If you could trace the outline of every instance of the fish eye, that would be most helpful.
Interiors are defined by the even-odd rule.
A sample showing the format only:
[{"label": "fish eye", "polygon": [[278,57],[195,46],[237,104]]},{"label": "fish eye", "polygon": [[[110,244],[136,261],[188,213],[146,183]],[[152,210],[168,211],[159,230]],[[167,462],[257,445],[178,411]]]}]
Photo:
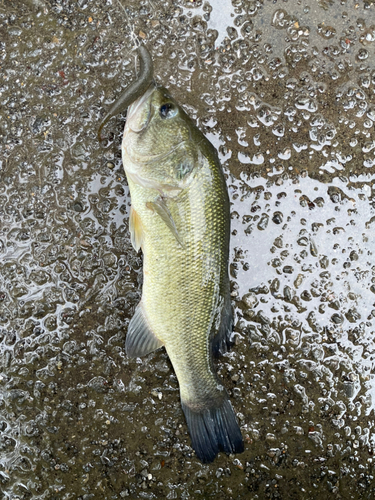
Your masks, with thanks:
[{"label": "fish eye", "polygon": [[159,115],[160,113],[161,118],[170,118],[174,116],[175,116],[176,112],[175,106],[171,103],[166,103],[161,106],[159,110]]}]

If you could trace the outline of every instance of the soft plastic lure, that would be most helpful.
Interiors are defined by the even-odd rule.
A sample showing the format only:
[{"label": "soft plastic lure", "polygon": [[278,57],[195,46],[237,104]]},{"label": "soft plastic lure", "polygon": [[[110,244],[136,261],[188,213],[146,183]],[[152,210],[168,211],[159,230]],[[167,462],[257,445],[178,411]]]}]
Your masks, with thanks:
[{"label": "soft plastic lure", "polygon": [[137,99],[142,96],[150,85],[153,79],[153,65],[151,55],[145,46],[141,45],[137,49],[140,59],[140,69],[138,77],[129,85],[121,95],[113,104],[101,122],[98,131],[98,139],[101,143],[101,132],[106,123],[114,116],[124,111]]}]

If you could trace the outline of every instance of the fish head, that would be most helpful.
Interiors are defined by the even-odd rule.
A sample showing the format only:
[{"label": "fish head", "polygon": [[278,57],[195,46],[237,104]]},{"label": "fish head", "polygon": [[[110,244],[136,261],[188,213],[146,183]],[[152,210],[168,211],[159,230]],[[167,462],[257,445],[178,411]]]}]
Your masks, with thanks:
[{"label": "fish head", "polygon": [[[171,96],[165,88],[152,84],[145,93],[130,106],[125,127],[122,148],[123,161],[126,173],[136,182],[144,186],[156,189],[164,194],[169,191],[177,193],[192,181],[193,174],[199,163],[199,149],[197,142],[203,138],[194,124],[179,105]],[[200,134],[197,140],[197,133]]]}]

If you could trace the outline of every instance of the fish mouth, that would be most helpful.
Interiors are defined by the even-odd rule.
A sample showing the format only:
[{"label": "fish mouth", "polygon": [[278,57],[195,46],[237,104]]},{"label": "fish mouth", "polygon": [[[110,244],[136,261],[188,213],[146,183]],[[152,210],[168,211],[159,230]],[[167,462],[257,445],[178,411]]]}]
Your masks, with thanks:
[{"label": "fish mouth", "polygon": [[[151,107],[151,102],[146,104],[148,99],[157,88],[153,81],[144,94],[131,104],[128,110],[126,123],[128,128],[134,133],[138,133],[145,129],[148,125],[150,121],[152,116]],[[143,108],[143,114],[139,111]]]}]

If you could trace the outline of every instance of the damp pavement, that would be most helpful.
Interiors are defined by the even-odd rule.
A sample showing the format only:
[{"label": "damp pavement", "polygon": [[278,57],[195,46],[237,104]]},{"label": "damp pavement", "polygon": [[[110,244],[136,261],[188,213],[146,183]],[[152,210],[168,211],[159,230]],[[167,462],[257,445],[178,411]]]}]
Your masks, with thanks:
[{"label": "damp pavement", "polygon": [[[166,0],[124,1],[67,0],[0,1],[0,491],[3,499],[70,500],[139,498],[196,499],[370,499],[374,497],[375,395],[374,363],[375,287],[375,130],[375,6],[372,1]],[[245,440],[245,453],[233,457],[220,454],[212,464],[203,465],[194,457],[180,405],[177,381],[164,349],[138,360],[127,359],[123,346],[128,324],[141,293],[142,259],[131,247],[128,229],[129,194],[121,162],[120,147],[125,115],[112,119],[103,130],[105,141],[100,146],[96,138],[99,120],[135,75],[134,38],[143,39],[154,58],[156,80],[168,88],[217,148],[225,170],[232,204],[232,246],[230,268],[233,304],[236,314],[232,350],[218,361],[218,371],[230,393]]]}]

